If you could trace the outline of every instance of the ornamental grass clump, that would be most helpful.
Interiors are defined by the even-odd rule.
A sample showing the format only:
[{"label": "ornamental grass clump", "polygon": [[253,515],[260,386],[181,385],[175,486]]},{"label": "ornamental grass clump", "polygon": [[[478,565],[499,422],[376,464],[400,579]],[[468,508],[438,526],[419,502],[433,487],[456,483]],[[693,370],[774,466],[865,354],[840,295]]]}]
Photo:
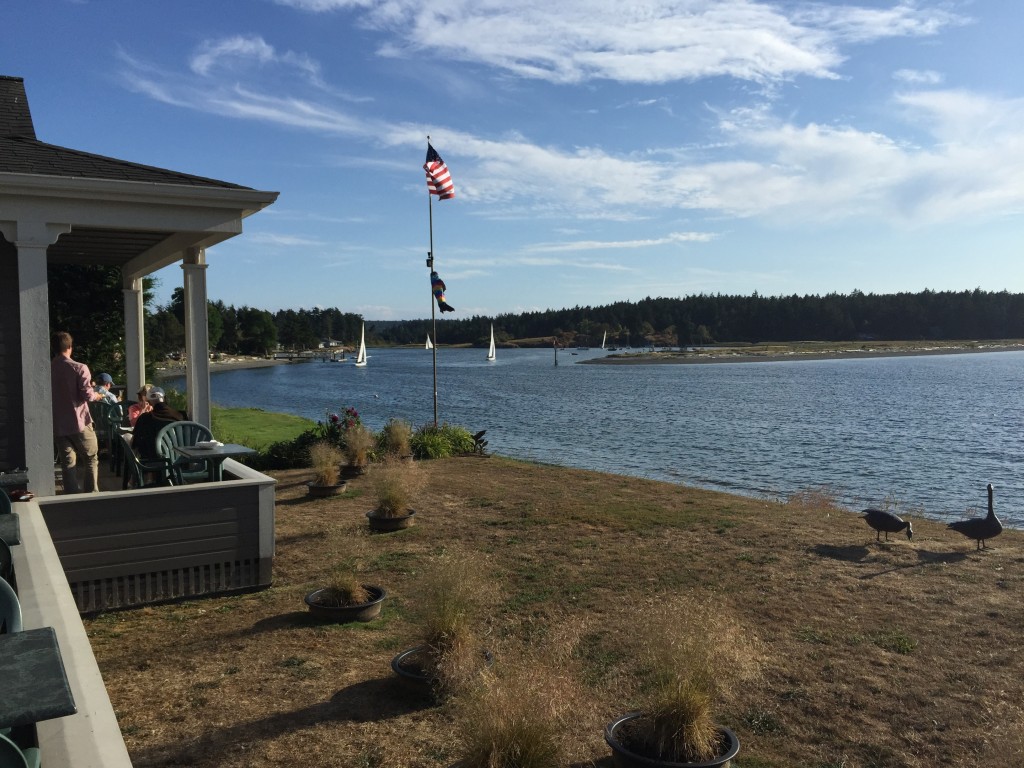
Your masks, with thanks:
[{"label": "ornamental grass clump", "polygon": [[580,625],[570,624],[553,628],[544,634],[541,647],[533,645],[502,653],[501,661],[479,675],[477,683],[454,703],[456,729],[463,768],[554,768],[574,763],[567,747],[573,723],[578,721],[590,704],[588,696],[584,696],[575,673],[573,658],[578,644]]},{"label": "ornamental grass clump", "polygon": [[384,425],[380,437],[380,446],[383,452],[388,455],[402,457],[410,456],[412,452],[411,445],[413,433],[412,427],[407,421],[392,418]]},{"label": "ornamental grass clump", "polygon": [[755,642],[719,602],[687,596],[669,602],[655,610],[641,635],[644,639],[642,654],[651,676],[647,699],[640,708],[642,715],[630,728],[629,741],[633,750],[645,755],[672,762],[698,762],[710,760],[720,753],[720,738],[714,715],[716,705],[730,693],[733,685],[756,674],[758,655]]},{"label": "ornamental grass clump", "polygon": [[481,628],[493,598],[493,587],[487,578],[483,560],[474,554],[466,552],[452,552],[439,556],[424,573],[420,581],[420,590],[410,610],[419,628],[419,643],[423,648],[421,663],[438,699],[444,699],[469,688],[485,665],[486,651],[481,641]]},{"label": "ornamental grass clump", "polygon": [[412,499],[423,483],[423,476],[418,465],[395,458],[388,458],[372,467],[369,472],[370,482],[377,504],[372,514],[377,517],[400,517],[409,513]]},{"label": "ornamental grass clump", "polygon": [[310,446],[309,453],[312,466],[315,474],[314,484],[324,486],[334,486],[339,482],[340,464],[344,457],[342,453],[333,445],[326,441],[320,441]]},{"label": "ornamental grass clump", "polygon": [[327,607],[344,607],[354,605],[360,605],[368,602],[373,598],[371,594],[358,579],[354,571],[346,569],[337,569],[327,587],[317,596],[317,602]]},{"label": "ornamental grass clump", "polygon": [[356,468],[365,468],[369,461],[371,453],[375,446],[376,442],[373,432],[359,422],[345,431],[344,436],[344,449],[349,465]]}]

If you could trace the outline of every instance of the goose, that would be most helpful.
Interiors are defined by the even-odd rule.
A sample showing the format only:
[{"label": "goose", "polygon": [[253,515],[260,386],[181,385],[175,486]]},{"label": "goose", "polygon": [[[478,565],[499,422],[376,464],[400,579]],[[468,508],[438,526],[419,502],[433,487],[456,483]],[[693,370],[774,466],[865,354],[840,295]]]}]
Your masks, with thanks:
[{"label": "goose", "polygon": [[888,541],[888,533],[895,533],[905,529],[908,540],[913,538],[912,522],[906,521],[892,512],[870,508],[863,511],[863,516],[869,526],[876,530],[876,541],[880,540],[880,534],[885,531],[885,540]]},{"label": "goose", "polygon": [[994,489],[991,483],[987,485],[988,499],[988,514],[985,518],[976,517],[949,523],[947,527],[977,541],[977,550],[987,548],[985,541],[998,535],[1002,532],[1003,526],[995,514],[993,501]]}]

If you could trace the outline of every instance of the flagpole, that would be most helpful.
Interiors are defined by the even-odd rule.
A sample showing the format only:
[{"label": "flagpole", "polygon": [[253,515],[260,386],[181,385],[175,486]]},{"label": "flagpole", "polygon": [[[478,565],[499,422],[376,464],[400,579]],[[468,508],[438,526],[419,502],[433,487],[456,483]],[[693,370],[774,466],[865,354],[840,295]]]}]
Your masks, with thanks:
[{"label": "flagpole", "polygon": [[[432,349],[433,393],[433,414],[434,428],[438,426],[437,378],[437,349],[439,342],[436,327],[436,308],[432,289],[431,292],[431,310],[432,330],[434,342]],[[428,268],[432,273],[434,269],[432,215],[432,197],[428,186],[429,247],[428,256],[426,262]],[[428,134],[427,139],[429,148],[430,138]]]}]

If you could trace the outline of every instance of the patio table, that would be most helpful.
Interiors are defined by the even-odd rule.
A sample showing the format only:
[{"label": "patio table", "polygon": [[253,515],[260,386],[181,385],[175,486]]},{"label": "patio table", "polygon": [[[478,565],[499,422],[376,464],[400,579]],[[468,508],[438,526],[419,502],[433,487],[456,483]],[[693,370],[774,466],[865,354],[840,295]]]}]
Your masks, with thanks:
[{"label": "patio table", "polygon": [[228,458],[233,458],[258,453],[254,449],[238,444],[228,443],[218,447],[201,448],[197,446],[174,446],[174,450],[179,454],[195,461],[206,461],[208,469],[210,482],[215,482],[222,479],[222,463]]},{"label": "patio table", "polygon": [[3,682],[3,694],[0,698],[0,728],[16,727],[73,714],[77,711],[53,628],[45,627],[0,635],[0,678]]}]

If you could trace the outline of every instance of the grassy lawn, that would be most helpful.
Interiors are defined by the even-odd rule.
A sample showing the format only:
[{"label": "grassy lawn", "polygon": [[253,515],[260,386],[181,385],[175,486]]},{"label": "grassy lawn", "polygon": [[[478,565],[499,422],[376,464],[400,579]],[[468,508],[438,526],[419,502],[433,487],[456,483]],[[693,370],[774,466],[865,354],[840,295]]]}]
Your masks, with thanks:
[{"label": "grassy lawn", "polygon": [[[274,584],[264,591],[146,608],[87,619],[86,625],[135,767],[275,765],[446,768],[465,753],[460,730],[467,708],[458,700],[436,706],[405,688],[388,667],[392,656],[421,639],[414,618],[427,575],[443,557],[484,560],[478,582],[489,596],[480,639],[495,654],[494,674],[502,677],[555,660],[559,674],[571,680],[546,695],[567,710],[559,768],[609,767],[602,727],[639,703],[647,673],[638,652],[646,619],[684,595],[712,601],[760,640],[761,676],[726,693],[715,718],[738,733],[743,748],[733,768],[906,768],[1024,766],[1024,532],[1006,530],[985,552],[937,522],[914,518],[915,537],[878,542],[859,515],[831,507],[826,494],[807,493],[790,500],[748,499],[661,482],[492,458],[421,462],[428,478],[416,499],[417,525],[395,534],[370,534],[365,515],[373,506],[370,478],[357,478],[334,500],[306,497],[311,470],[278,471]],[[354,565],[364,583],[382,585],[388,592],[381,617],[368,624],[330,625],[310,619],[302,596],[326,583],[341,563]]]},{"label": "grassy lawn", "polygon": [[293,439],[306,430],[314,426],[315,422],[299,416],[264,411],[260,409],[250,408],[225,408],[214,405],[212,411],[212,432],[217,439],[223,442],[235,442],[255,448],[265,447],[275,442]]}]

